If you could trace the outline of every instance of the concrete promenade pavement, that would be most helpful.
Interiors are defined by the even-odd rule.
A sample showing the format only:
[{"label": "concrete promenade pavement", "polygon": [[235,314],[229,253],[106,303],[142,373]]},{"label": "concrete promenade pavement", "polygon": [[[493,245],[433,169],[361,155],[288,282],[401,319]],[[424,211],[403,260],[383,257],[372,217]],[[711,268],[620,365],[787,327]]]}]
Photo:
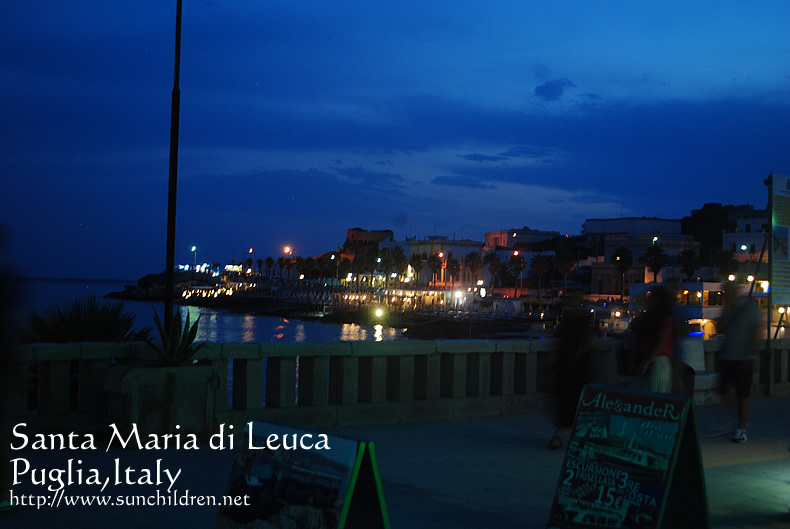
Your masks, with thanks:
[{"label": "concrete promenade pavement", "polygon": [[[545,448],[552,431],[550,415],[544,411],[511,415],[439,421],[341,428],[327,432],[374,442],[392,528],[458,529],[463,528],[545,528],[565,451]],[[769,528],[790,528],[790,397],[754,397],[748,441],[739,445],[729,441],[734,422],[734,403],[697,407],[711,528],[718,529]],[[214,451],[203,445],[199,450],[122,451],[113,449],[107,453],[99,441],[96,451],[16,451],[12,456],[28,458],[35,469],[65,468],[67,459],[82,460],[82,468],[99,468],[109,473],[118,459],[122,468],[155,468],[157,458],[162,468],[182,471],[175,488],[203,495],[222,495],[234,456],[232,450]],[[217,509],[213,507],[61,507],[19,508],[16,513],[0,515],[0,528],[65,527],[95,528],[128,527],[132,528],[187,527],[193,529],[212,528]],[[151,494],[153,486],[109,485],[105,494],[118,495]],[[98,494],[97,486],[67,487],[67,494]],[[54,494],[28,485],[17,489],[22,494]]]}]

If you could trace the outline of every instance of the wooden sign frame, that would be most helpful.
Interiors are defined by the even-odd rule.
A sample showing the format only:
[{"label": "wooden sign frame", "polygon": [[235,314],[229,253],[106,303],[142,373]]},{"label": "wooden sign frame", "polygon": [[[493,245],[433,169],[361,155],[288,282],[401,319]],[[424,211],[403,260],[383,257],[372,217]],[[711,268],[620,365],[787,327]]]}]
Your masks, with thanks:
[{"label": "wooden sign frame", "polygon": [[548,529],[565,529],[626,527],[630,529],[667,529],[681,527],[709,528],[709,516],[694,402],[692,397],[589,384],[582,391],[547,525]]},{"label": "wooden sign frame", "polygon": [[[250,505],[220,507],[214,529],[226,529],[243,526],[256,520],[264,520],[278,528],[283,517],[289,516],[300,525],[307,525],[309,516],[312,527],[318,518],[326,529],[391,529],[374,444],[270,422],[252,421],[246,427],[241,446],[230,473],[225,495],[231,497],[246,496],[250,498]],[[270,449],[269,436],[280,441],[275,449]],[[306,438],[311,448],[306,450],[297,444]],[[319,445],[323,436],[326,442]]]}]

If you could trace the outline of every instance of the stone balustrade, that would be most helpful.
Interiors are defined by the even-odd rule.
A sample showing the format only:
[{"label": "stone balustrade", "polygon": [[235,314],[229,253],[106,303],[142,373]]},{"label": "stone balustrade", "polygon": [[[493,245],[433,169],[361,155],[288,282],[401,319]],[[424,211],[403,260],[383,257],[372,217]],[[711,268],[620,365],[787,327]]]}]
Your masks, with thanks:
[{"label": "stone balustrade", "polygon": [[[508,413],[545,408],[549,401],[552,367],[556,357],[557,340],[449,341],[412,341],[386,342],[340,342],[305,344],[208,344],[199,352],[219,374],[209,391],[217,392],[200,401],[206,403],[204,430],[221,423],[239,428],[249,420],[259,419],[318,427],[424,420]],[[111,417],[113,397],[136,403],[134,392],[148,392],[153,382],[137,375],[135,386],[121,380],[129,371],[146,364],[140,360],[151,353],[147,345],[140,343],[84,343],[80,344],[34,344],[11,350],[7,367],[9,379],[15,382],[3,404],[12,417],[47,426],[83,421],[98,422]],[[774,340],[771,352],[763,352],[755,377],[757,394],[790,394],[789,369],[790,340]],[[592,344],[596,367],[595,380],[601,383],[619,385],[628,381],[617,370],[619,340],[599,337]],[[705,367],[712,372],[719,341],[704,341]],[[172,385],[179,383],[177,374],[156,375]],[[169,410],[170,420],[178,420],[177,410]],[[163,395],[176,395],[171,386]],[[697,403],[711,401],[703,394]]]}]

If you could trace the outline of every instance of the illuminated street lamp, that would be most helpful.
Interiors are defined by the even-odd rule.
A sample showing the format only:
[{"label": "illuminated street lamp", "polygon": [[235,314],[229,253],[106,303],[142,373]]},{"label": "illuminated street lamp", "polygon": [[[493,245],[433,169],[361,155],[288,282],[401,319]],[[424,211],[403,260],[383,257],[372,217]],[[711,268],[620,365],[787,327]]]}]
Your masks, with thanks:
[{"label": "illuminated street lamp", "polygon": [[337,254],[332,253],[331,258],[329,258],[333,261],[336,261],[336,280],[340,281],[339,280],[339,269],[340,259],[337,258]]},{"label": "illuminated street lamp", "polygon": [[194,254],[194,263],[195,269],[197,266],[197,259],[196,257],[197,247],[193,245],[191,248],[191,250]]},{"label": "illuminated street lamp", "polygon": [[[285,246],[283,250],[286,256],[288,256],[290,262],[291,260],[292,262],[292,257],[294,250],[295,249],[289,246]],[[291,267],[289,264],[288,269],[288,277],[289,281],[291,279],[290,275],[290,271]]]}]

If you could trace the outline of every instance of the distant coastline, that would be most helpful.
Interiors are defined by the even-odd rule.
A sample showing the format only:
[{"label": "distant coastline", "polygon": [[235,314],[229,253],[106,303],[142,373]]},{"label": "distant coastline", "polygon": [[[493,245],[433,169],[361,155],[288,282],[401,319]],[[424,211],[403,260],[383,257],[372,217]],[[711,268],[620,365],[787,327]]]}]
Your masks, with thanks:
[{"label": "distant coastline", "polygon": [[[267,316],[335,324],[349,324],[374,327],[379,325],[402,330],[403,337],[418,339],[541,339],[552,335],[557,315],[550,310],[507,317],[456,311],[415,311],[385,310],[383,315],[377,315],[375,309],[382,306],[376,304],[356,307],[339,307],[332,304],[332,294],[350,292],[344,287],[309,281],[282,281],[272,278],[243,279],[256,286],[240,287],[231,295],[219,294],[227,282],[205,275],[181,274],[176,283],[176,303],[183,306],[205,307],[215,310],[259,316]],[[157,274],[143,277],[136,285],[127,284],[123,290],[107,293],[106,298],[128,301],[162,302],[164,295],[163,282]],[[195,290],[203,295],[184,295]],[[367,294],[376,294],[373,289]]]},{"label": "distant coastline", "polygon": [[[286,318],[275,316],[257,315],[211,308],[199,309],[181,304],[181,312],[199,312],[201,317],[197,340],[213,343],[309,343],[343,341],[389,341],[402,339],[401,329],[384,327],[380,332],[371,326],[335,324],[327,321],[322,322],[315,319]],[[127,286],[135,287],[137,280],[121,280],[62,278],[18,278],[20,306],[14,317],[14,323],[19,329],[26,327],[27,318],[32,313],[42,314],[56,304],[65,308],[78,298],[91,295],[106,297],[108,293],[124,291]],[[153,313],[162,311],[163,305],[162,301],[137,301],[117,298],[124,303],[125,310],[135,316],[137,328],[153,325]]]}]

